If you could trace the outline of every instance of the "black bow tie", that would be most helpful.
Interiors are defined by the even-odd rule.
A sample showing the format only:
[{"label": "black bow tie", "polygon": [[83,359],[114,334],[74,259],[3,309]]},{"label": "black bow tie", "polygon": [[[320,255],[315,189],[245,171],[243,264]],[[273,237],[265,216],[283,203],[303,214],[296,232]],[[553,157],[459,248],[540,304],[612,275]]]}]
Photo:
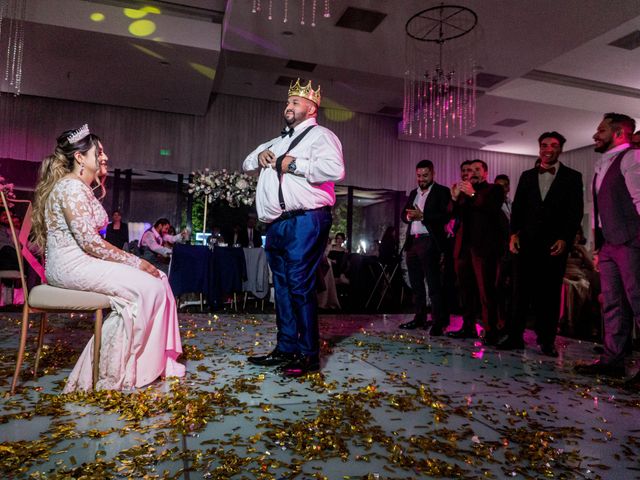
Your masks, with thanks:
[{"label": "black bow tie", "polygon": [[294,128],[289,127],[285,127],[281,132],[281,137],[283,138],[288,135],[291,138],[294,132]]},{"label": "black bow tie", "polygon": [[542,175],[542,174],[546,173],[550,173],[551,175],[555,175],[556,169],[556,167],[554,166],[546,169],[541,166],[539,166],[538,169],[538,173]]}]

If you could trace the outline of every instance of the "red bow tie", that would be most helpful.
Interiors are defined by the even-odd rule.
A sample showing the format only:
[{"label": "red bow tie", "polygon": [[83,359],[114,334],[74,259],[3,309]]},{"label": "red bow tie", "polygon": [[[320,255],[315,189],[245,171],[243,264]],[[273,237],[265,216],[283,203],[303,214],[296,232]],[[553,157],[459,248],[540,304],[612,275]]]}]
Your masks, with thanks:
[{"label": "red bow tie", "polygon": [[550,173],[551,175],[555,175],[556,169],[556,167],[554,166],[547,169],[546,169],[541,166],[539,166],[538,172],[539,174]]}]

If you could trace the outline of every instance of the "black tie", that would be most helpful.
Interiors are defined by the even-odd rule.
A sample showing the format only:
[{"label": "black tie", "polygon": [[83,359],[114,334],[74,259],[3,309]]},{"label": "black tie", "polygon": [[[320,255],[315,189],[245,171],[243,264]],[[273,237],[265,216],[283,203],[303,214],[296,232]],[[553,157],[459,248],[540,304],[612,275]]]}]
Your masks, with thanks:
[{"label": "black tie", "polygon": [[289,127],[285,127],[281,132],[281,137],[283,138],[288,135],[291,138],[294,132],[294,128]]}]

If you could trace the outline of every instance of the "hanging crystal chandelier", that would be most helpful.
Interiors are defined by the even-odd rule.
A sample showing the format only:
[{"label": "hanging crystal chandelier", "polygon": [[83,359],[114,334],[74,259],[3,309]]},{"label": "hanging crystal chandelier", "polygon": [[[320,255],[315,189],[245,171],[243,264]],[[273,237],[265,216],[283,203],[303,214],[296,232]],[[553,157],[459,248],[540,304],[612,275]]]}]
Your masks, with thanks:
[{"label": "hanging crystal chandelier", "polygon": [[6,36],[6,49],[2,48],[3,52],[6,56],[5,61],[5,68],[4,79],[8,84],[8,90],[13,91],[15,95],[19,95],[21,88],[24,45],[24,22],[26,10],[26,0],[0,0],[0,46],[4,46],[4,39]]},{"label": "hanging crystal chandelier", "polygon": [[[331,0],[299,0],[300,7],[299,10],[299,21],[300,25],[305,25],[310,13],[311,23],[312,28],[316,26],[317,10],[318,4],[323,4],[322,11],[323,18],[331,18],[330,7]],[[274,10],[273,6],[274,0],[252,0],[252,13],[257,14],[261,13],[266,2],[267,5],[267,16],[268,20],[272,20]],[[287,24],[290,19],[290,11],[289,6],[290,0],[275,0],[276,3],[281,3],[282,7],[277,9],[283,13],[282,22]],[[307,5],[311,5],[311,10],[307,13]]]},{"label": "hanging crystal chandelier", "polygon": [[[407,43],[408,67],[405,73],[402,130],[404,135],[422,139],[433,138],[452,138],[466,134],[476,121],[476,77],[477,69],[471,51],[466,51],[453,58],[445,58],[445,42],[464,36],[473,30],[477,24],[477,14],[468,8],[460,6],[449,6],[442,4],[417,13],[409,19],[405,27],[408,38]],[[427,56],[418,48],[423,42],[432,42],[438,44],[438,60],[436,64],[427,60]]]}]

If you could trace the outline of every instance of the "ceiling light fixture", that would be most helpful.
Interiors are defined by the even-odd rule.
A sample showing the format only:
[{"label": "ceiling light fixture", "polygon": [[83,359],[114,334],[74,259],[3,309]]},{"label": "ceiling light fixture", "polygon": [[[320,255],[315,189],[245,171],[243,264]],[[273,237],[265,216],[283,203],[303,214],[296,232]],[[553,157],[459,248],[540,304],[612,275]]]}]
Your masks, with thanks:
[{"label": "ceiling light fixture", "polygon": [[26,0],[0,0],[0,45],[3,45],[3,37],[6,31],[7,42],[4,79],[8,84],[8,91],[13,91],[16,96],[20,94],[22,77],[22,71],[24,47],[24,35],[25,29],[24,22],[26,11]]},{"label": "ceiling light fixture", "polygon": [[[473,47],[464,50],[460,55],[451,55],[445,61],[444,54],[445,42],[465,36],[473,30],[477,24],[477,14],[467,7],[442,5],[418,12],[406,22],[408,68],[405,73],[402,130],[403,135],[425,138],[453,138],[467,133],[476,124],[476,78],[477,68],[471,52]],[[435,65],[419,47],[424,41],[438,44],[438,59]]]},{"label": "ceiling light fixture", "polygon": [[[322,15],[325,18],[330,18],[331,14],[330,14],[331,0],[299,0],[300,8],[299,21],[301,26],[306,24],[305,16],[306,12],[306,5],[311,4],[311,26],[316,27],[316,16],[318,3],[322,3],[324,5]],[[252,0],[252,13],[257,14],[261,13],[265,2],[267,3],[267,16],[268,20],[273,20],[274,4],[274,0]],[[283,13],[282,22],[287,24],[289,20],[289,4],[290,0],[281,0],[282,5],[281,9]],[[279,0],[275,0],[276,4]]]}]

